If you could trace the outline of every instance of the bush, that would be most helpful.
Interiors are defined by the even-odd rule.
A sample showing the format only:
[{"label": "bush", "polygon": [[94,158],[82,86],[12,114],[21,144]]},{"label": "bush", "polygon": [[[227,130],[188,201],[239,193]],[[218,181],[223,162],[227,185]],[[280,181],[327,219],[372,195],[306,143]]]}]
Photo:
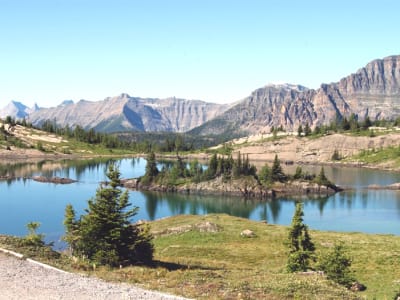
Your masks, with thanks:
[{"label": "bush", "polygon": [[346,255],[343,244],[340,243],[335,245],[333,249],[325,255],[320,258],[318,267],[326,274],[327,278],[341,285],[343,285],[349,288],[355,280],[352,275],[352,271],[350,269],[352,262],[350,258]]}]

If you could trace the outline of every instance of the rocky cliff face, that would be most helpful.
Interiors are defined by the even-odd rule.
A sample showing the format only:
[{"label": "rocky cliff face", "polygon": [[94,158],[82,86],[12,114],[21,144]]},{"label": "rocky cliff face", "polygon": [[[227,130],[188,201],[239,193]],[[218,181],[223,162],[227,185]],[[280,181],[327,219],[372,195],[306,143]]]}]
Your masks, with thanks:
[{"label": "rocky cliff face", "polygon": [[181,132],[189,130],[204,123],[220,114],[227,109],[227,105],[208,103],[201,101],[191,101],[183,99],[172,98],[164,99],[152,99],[134,98],[126,94],[122,94],[116,97],[109,97],[102,101],[94,102],[82,100],[76,103],[69,101],[65,101],[57,107],[42,109],[34,113],[30,114],[29,119],[33,124],[39,124],[45,120],[55,120],[58,125],[63,126],[67,124],[71,126],[79,125],[85,128],[93,128],[99,131],[110,132],[135,130],[136,131],[168,131]]},{"label": "rocky cliff face", "polygon": [[286,85],[268,85],[255,91],[249,96],[227,111],[216,119],[206,123],[191,132],[198,134],[220,133],[229,134],[233,132],[240,132],[244,134],[251,134],[270,131],[271,127],[282,127],[290,131],[295,131],[300,124],[304,125],[307,123],[312,127],[329,123],[339,117],[348,117],[353,113],[361,120],[368,116],[373,120],[385,118],[391,119],[400,116],[400,56],[391,56],[380,60],[374,60],[356,72],[336,83],[324,84],[317,90],[310,89],[300,86]]}]

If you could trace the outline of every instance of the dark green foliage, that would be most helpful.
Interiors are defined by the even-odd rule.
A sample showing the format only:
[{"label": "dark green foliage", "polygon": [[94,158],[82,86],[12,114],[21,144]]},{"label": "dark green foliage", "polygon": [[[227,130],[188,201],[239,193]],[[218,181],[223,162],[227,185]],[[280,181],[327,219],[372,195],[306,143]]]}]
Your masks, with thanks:
[{"label": "dark green foliage", "polygon": [[291,227],[289,228],[288,241],[289,253],[287,265],[287,271],[292,272],[306,271],[309,269],[310,261],[314,259],[314,255],[315,247],[308,232],[308,228],[303,222],[303,216],[304,216],[302,203],[297,203],[294,215],[292,219]]},{"label": "dark green foliage", "polygon": [[337,161],[341,160],[341,157],[338,150],[336,149],[335,149],[333,154],[332,155],[331,159],[334,161]]},{"label": "dark green foliage", "polygon": [[10,125],[13,126],[17,123],[16,122],[15,119],[10,116],[6,116],[5,123]]},{"label": "dark green foliage", "polygon": [[325,186],[332,187],[334,186],[332,182],[327,178],[325,174],[324,167],[322,167],[319,174],[316,177],[314,181],[319,185],[323,185]]},{"label": "dark green foliage", "polygon": [[307,136],[311,135],[312,131],[308,123],[306,123],[304,130],[304,135]]},{"label": "dark green foliage", "polygon": [[147,159],[147,162],[145,170],[145,176],[149,178],[153,178],[157,176],[159,172],[156,164],[156,160],[155,153],[151,151],[147,156],[146,161]]},{"label": "dark green foliage", "polygon": [[352,263],[351,259],[346,255],[345,250],[343,244],[339,243],[340,244],[335,244],[333,249],[328,253],[320,258],[318,266],[320,270],[324,271],[327,278],[341,285],[343,285],[349,288],[355,280],[353,276],[350,268]]},{"label": "dark green foliage", "polygon": [[303,128],[301,124],[300,124],[297,131],[298,132],[298,136],[301,137],[303,133]]},{"label": "dark green foliage", "polygon": [[294,179],[298,179],[302,178],[303,172],[301,167],[299,166],[297,166],[295,172],[295,174],[293,176]]},{"label": "dark green foliage", "polygon": [[277,155],[275,155],[274,161],[271,170],[271,178],[274,183],[276,181],[283,182],[287,179],[287,177],[284,173],[282,168],[280,164],[280,160],[279,160]]},{"label": "dark green foliage", "polygon": [[71,253],[73,253],[75,248],[76,243],[79,238],[79,224],[76,220],[76,217],[75,212],[72,205],[68,204],[65,209],[64,221],[63,222],[66,231],[64,236],[63,239],[69,246]]},{"label": "dark green foliage", "polygon": [[153,256],[152,237],[149,233],[148,229],[136,224],[131,224],[131,218],[137,214],[138,208],[136,207],[129,209],[128,192],[120,190],[120,173],[117,167],[112,163],[109,167],[107,175],[110,181],[100,186],[96,193],[95,198],[88,201],[88,207],[85,214],[77,222],[74,218],[74,213],[72,207],[67,206],[66,211],[66,218],[64,222],[67,231],[65,239],[72,246],[73,254],[85,256],[90,260],[101,265],[115,266],[132,264],[141,262],[146,263],[150,262]]},{"label": "dark green foliage", "polygon": [[268,165],[267,162],[261,169],[258,175],[258,177],[261,182],[261,183],[266,184],[272,183],[271,169]]},{"label": "dark green foliage", "polygon": [[203,173],[203,169],[201,165],[198,161],[197,159],[196,159],[191,162],[190,163],[189,176],[192,177],[193,182],[197,183],[201,181],[202,179]]},{"label": "dark green foliage", "polygon": [[217,155],[218,154],[214,153],[211,158],[209,162],[208,168],[207,171],[207,175],[210,179],[214,177],[215,177],[217,171],[218,163]]}]

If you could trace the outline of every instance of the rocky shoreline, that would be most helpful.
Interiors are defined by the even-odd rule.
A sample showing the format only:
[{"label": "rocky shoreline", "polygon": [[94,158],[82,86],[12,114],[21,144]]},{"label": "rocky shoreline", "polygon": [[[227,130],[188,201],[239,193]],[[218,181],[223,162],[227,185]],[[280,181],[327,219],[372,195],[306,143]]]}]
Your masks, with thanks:
[{"label": "rocky shoreline", "polygon": [[5,176],[0,176],[0,181],[20,180],[20,179],[24,180],[28,180],[30,179],[39,182],[46,183],[65,184],[69,184],[74,183],[79,181],[73,179],[61,177],[47,177],[43,176],[23,177],[19,177],[7,175]]},{"label": "rocky shoreline", "polygon": [[248,198],[270,198],[288,196],[330,196],[342,190],[340,187],[332,186],[319,185],[310,181],[296,180],[285,183],[275,183],[272,187],[268,188],[261,185],[254,178],[250,177],[232,180],[226,180],[220,177],[213,180],[196,183],[189,183],[181,185],[177,185],[171,186],[155,184],[142,184],[139,179],[126,179],[121,181],[122,185],[127,188],[135,190],[162,192],[173,192],[185,194],[208,195],[221,195],[238,196]]}]

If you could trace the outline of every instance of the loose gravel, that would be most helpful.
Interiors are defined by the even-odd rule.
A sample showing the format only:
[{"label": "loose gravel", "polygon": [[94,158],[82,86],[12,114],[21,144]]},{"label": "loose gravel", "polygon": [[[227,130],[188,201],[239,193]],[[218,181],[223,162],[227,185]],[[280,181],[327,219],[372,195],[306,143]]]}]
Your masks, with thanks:
[{"label": "loose gravel", "polygon": [[77,274],[61,272],[56,270],[46,268],[21,259],[0,253],[0,300],[27,299],[31,300],[44,299],[48,300],[59,299],[72,299],[76,300],[85,299],[112,299],[173,300],[183,300],[184,298],[147,290],[128,284],[109,283],[94,277],[89,277]]}]

